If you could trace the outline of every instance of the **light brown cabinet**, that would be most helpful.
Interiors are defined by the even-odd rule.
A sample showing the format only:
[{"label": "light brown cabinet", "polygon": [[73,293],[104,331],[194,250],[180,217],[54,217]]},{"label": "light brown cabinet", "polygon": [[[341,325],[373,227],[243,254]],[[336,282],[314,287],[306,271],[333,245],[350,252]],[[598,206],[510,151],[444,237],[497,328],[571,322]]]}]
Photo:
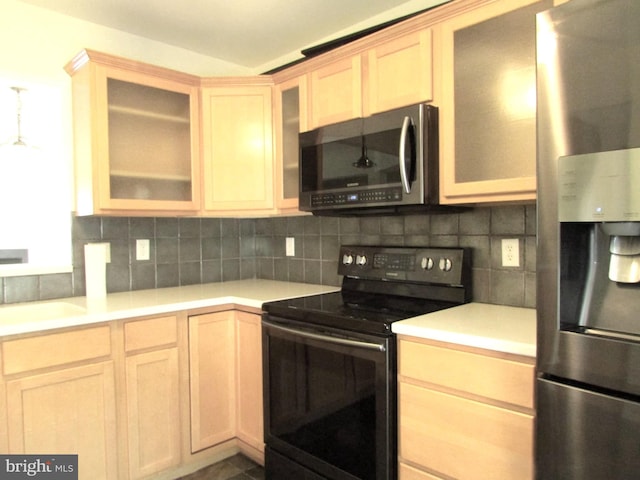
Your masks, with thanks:
[{"label": "light brown cabinet", "polygon": [[256,79],[254,83],[249,79],[245,79],[245,84],[224,86],[205,86],[202,91],[203,163],[204,209],[206,214],[222,214],[268,212],[274,210],[274,173],[272,83],[270,79]]},{"label": "light brown cabinet", "polygon": [[262,354],[261,319],[260,315],[237,311],[236,316],[236,354],[237,376],[236,380],[237,410],[237,437],[256,453],[252,457],[260,459],[264,452],[263,419],[262,362]]},{"label": "light brown cabinet", "polygon": [[154,478],[176,478],[241,451],[260,463],[264,462],[260,315],[219,306],[212,309],[200,309],[150,317],[134,318],[85,327],[1,339],[2,360],[0,374],[0,444],[6,453],[62,453],[79,454],[79,479]]},{"label": "light brown cabinet", "polygon": [[309,110],[308,115],[307,129],[312,130],[321,126],[355,118],[362,117],[362,63],[360,55],[354,55],[344,58],[340,58],[332,62],[312,70],[308,75]]},{"label": "light brown cabinet", "polygon": [[261,324],[259,315],[235,310],[227,310],[218,312],[189,316],[189,348],[191,431],[191,450],[195,452],[237,438],[241,451],[262,464],[264,456],[262,392]]},{"label": "light brown cabinet", "polygon": [[440,108],[440,201],[445,204],[527,201],[535,200],[535,13],[565,0],[460,0],[448,3],[269,76],[201,78],[88,50],[78,55],[65,68],[72,75],[76,166],[76,211],[81,215],[142,215],[249,216],[297,212],[298,184],[298,132],[421,102],[432,102]]},{"label": "light brown cabinet", "polygon": [[124,325],[126,384],[129,470],[130,478],[134,479],[156,474],[162,471],[179,465],[181,461],[181,425],[180,404],[181,394],[179,378],[178,329],[178,320],[176,315],[128,322]]},{"label": "light brown cabinet", "polygon": [[196,452],[234,438],[236,429],[235,384],[235,324],[234,311],[229,310],[221,312],[189,316],[189,352],[191,427],[191,451]]},{"label": "light brown cabinet", "polygon": [[399,340],[399,459],[401,480],[439,478],[507,480],[516,478],[524,480],[533,478],[533,405],[534,359],[530,358],[456,346],[401,336]]},{"label": "light brown cabinet", "polygon": [[469,203],[534,200],[536,196],[536,151],[535,14],[553,6],[552,0],[499,0],[484,4],[463,12],[445,21],[439,26],[442,36],[442,63],[441,67],[442,89],[440,104],[440,149],[441,161],[440,190],[442,203]]},{"label": "light brown cabinet", "polygon": [[433,99],[433,87],[432,30],[427,28],[421,30],[381,40],[363,52],[341,57],[335,54],[335,60],[312,68],[308,75],[309,89],[309,104],[308,121],[301,131],[310,130],[329,124],[370,115],[400,107],[422,102],[427,102]]},{"label": "light brown cabinet", "polygon": [[45,453],[78,454],[79,479],[118,479],[118,454],[116,424],[116,402],[114,376],[114,363],[111,359],[110,328],[105,326],[6,341],[3,344],[3,374],[6,382],[9,454],[41,454]]},{"label": "light brown cabinet", "polygon": [[363,104],[364,116],[422,102],[427,102],[433,100],[433,86],[432,29],[428,28],[382,42],[371,49],[365,54],[366,62],[364,81],[366,92],[366,96]]},{"label": "light brown cabinet", "polygon": [[76,196],[76,212],[80,215],[104,214],[115,215],[161,215],[198,212],[200,204],[199,78],[185,74],[88,50],[84,50],[65,67],[72,78]]},{"label": "light brown cabinet", "polygon": [[274,87],[275,165],[275,201],[279,212],[296,212],[298,208],[299,184],[299,133],[307,129],[308,112],[307,105],[308,98],[307,89],[307,78],[304,74],[278,83]]}]

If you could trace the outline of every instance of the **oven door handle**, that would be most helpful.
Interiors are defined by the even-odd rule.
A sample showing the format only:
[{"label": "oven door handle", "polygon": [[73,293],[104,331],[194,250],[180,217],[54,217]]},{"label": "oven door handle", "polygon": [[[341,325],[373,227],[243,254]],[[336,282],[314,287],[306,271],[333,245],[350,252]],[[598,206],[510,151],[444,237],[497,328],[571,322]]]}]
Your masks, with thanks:
[{"label": "oven door handle", "polygon": [[329,336],[305,331],[274,324],[263,319],[262,323],[270,328],[302,337],[341,345],[380,351],[385,353],[386,349],[385,345],[356,340],[349,339]]}]

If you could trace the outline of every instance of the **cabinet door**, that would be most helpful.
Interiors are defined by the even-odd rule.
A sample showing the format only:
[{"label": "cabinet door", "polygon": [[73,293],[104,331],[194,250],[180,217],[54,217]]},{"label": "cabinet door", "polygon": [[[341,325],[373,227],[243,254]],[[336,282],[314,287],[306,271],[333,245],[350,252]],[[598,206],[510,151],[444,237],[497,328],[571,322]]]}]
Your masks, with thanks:
[{"label": "cabinet door", "polygon": [[299,185],[299,132],[306,129],[307,113],[307,76],[301,76],[275,86],[275,115],[276,137],[276,166],[275,170],[276,182],[276,205],[281,212],[290,210],[297,211],[298,207]]},{"label": "cabinet door", "polygon": [[191,451],[195,452],[233,438],[235,434],[235,375],[234,356],[235,344],[234,311],[220,312],[189,317],[189,357],[191,404]]},{"label": "cabinet door", "polygon": [[237,350],[236,354],[237,368],[237,413],[238,417],[237,436],[243,441],[260,452],[264,452],[263,425],[262,355],[261,316],[244,312],[237,312]]},{"label": "cabinet door", "polygon": [[358,54],[349,58],[338,60],[326,66],[316,69],[309,74],[309,91],[310,103],[309,120],[307,126],[310,130],[326,125],[362,116],[362,85],[361,58]]},{"label": "cabinet door", "polygon": [[442,93],[440,113],[441,199],[442,203],[459,203],[534,200],[536,191],[536,139],[535,14],[553,6],[552,0],[498,0],[456,16],[442,24]]},{"label": "cabinet door", "polygon": [[402,460],[423,466],[430,471],[441,473],[443,477],[464,480],[511,480],[516,479],[525,480],[533,478],[533,415],[522,413],[406,383],[399,382],[399,454]]},{"label": "cabinet door", "polygon": [[126,362],[127,408],[129,443],[129,469],[131,478],[139,478],[157,473],[180,463],[180,428],[178,348],[170,348],[162,350],[139,354],[127,357]]},{"label": "cabinet door", "polygon": [[77,212],[81,215],[139,213],[169,214],[173,212],[196,212],[200,207],[199,99],[197,78],[184,74],[109,56],[95,52],[84,52],[83,62],[77,60],[71,65],[82,65],[76,69],[68,66],[67,70],[72,76],[73,93],[76,191]]},{"label": "cabinet door", "polygon": [[9,414],[9,454],[40,454],[45,453],[78,454],[79,479],[117,479],[116,421],[113,365],[111,361],[61,370],[45,374],[29,376],[7,382],[7,406]]},{"label": "cabinet door", "polygon": [[273,172],[272,103],[270,86],[212,87],[203,89],[203,130],[205,211],[224,213],[261,211],[274,208]]},{"label": "cabinet door", "polygon": [[432,29],[425,29],[384,43],[371,49],[367,54],[368,64],[365,80],[368,91],[368,101],[364,102],[364,116],[412,104],[433,100],[432,39]]}]

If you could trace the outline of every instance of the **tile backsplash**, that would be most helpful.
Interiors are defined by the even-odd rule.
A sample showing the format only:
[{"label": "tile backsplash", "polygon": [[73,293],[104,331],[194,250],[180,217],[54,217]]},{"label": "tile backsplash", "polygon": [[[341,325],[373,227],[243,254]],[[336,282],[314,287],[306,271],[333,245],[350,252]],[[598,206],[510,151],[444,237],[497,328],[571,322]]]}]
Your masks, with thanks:
[{"label": "tile backsplash", "polygon": [[[340,285],[337,269],[339,245],[346,244],[457,246],[470,247],[472,251],[473,283],[473,299],[480,302],[516,306],[535,307],[536,213],[534,205],[477,207],[462,213],[446,214],[370,217],[330,217],[296,216],[251,219],[203,218],[74,217],[73,222],[73,273],[0,278],[2,289],[0,304],[85,295],[84,268],[84,244],[92,242],[109,242],[111,246],[111,263],[107,265],[107,292],[117,292],[243,279],[259,278],[332,285]],[[501,242],[502,238],[517,238],[520,245],[520,267],[501,267]],[[136,239],[150,239],[150,260],[136,261]],[[294,256],[286,256],[286,237],[294,238]]]}]

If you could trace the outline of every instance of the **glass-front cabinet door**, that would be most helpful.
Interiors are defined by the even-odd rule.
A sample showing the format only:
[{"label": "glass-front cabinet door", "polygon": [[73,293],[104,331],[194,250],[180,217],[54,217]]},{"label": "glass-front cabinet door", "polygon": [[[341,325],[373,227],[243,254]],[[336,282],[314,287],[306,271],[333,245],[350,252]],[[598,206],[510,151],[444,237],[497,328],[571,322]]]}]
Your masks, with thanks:
[{"label": "glass-front cabinet door", "polygon": [[78,215],[97,214],[149,214],[158,215],[198,211],[200,205],[199,110],[197,77],[85,51],[83,65],[76,59],[66,69],[72,75],[74,114],[76,189],[76,207]]},{"label": "glass-front cabinet door", "polygon": [[468,203],[535,200],[536,196],[536,106],[535,39],[536,13],[553,7],[553,0],[497,0],[457,15],[442,24],[442,94],[440,113],[441,201],[445,203]]},{"label": "glass-front cabinet door", "polygon": [[306,76],[301,76],[276,84],[274,98],[275,102],[276,154],[275,170],[276,186],[276,206],[280,212],[297,211],[299,191],[299,133],[304,130],[307,116],[307,80]]}]

